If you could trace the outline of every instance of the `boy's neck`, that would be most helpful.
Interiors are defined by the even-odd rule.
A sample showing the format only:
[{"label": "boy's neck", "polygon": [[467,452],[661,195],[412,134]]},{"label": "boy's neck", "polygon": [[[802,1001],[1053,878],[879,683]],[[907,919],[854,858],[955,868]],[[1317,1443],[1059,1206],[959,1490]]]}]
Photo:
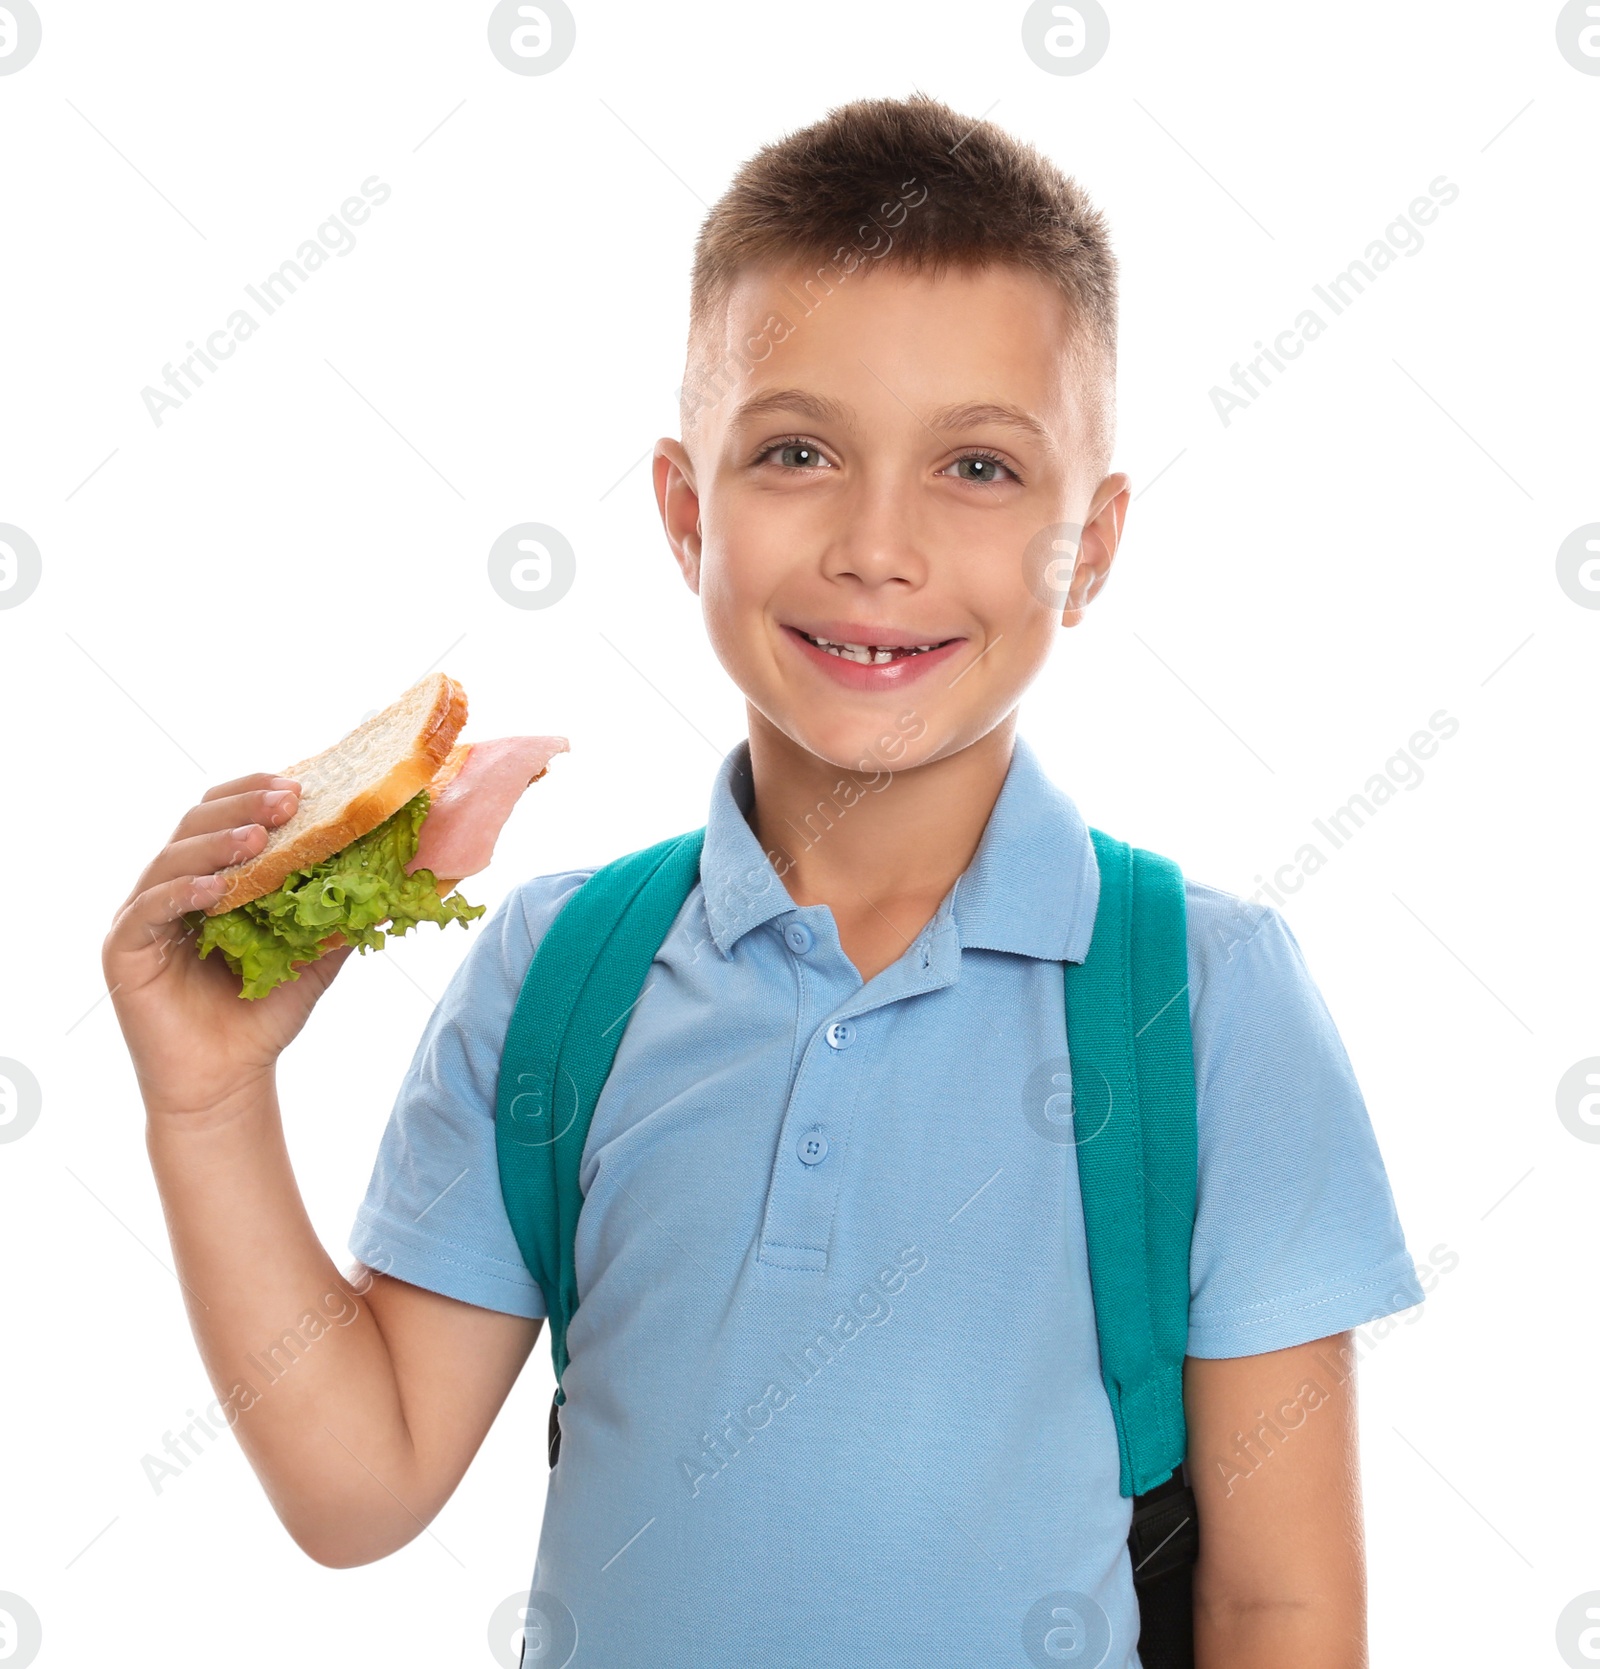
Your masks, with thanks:
[{"label": "boy's neck", "polygon": [[753,804],[748,820],[796,905],[827,903],[837,915],[857,915],[895,899],[927,900],[931,911],[970,864],[1008,772],[1014,747],[1016,714],[1014,710],[980,740],[945,758],[903,771],[846,770],[808,753],[752,707],[748,712]]}]

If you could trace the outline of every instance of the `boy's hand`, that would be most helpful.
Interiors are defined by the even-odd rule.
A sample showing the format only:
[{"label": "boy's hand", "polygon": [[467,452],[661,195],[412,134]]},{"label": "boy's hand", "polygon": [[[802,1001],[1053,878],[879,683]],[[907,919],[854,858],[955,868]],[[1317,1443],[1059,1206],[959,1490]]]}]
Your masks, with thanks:
[{"label": "boy's hand", "polygon": [[298,783],[267,773],[256,773],[212,788],[182,817],[169,841],[138,878],[104,941],[101,964],[150,1116],[176,1117],[191,1125],[226,1121],[239,1095],[269,1078],[278,1055],[301,1029],[312,1008],[353,948],[343,945],[302,968],[302,975],[254,1001],[240,998],[240,981],[218,951],[201,960],[183,914],[213,905],[226,886],[214,872],[262,851],[269,827],[284,823],[298,807]]}]

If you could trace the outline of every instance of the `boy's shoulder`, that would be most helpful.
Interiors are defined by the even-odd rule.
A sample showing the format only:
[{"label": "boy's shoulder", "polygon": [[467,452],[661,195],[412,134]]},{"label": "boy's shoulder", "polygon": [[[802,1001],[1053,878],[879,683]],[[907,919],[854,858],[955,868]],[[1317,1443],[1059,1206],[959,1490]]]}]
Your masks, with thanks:
[{"label": "boy's shoulder", "polygon": [[1227,962],[1265,931],[1268,935],[1288,934],[1287,923],[1276,907],[1253,898],[1246,898],[1184,874],[1184,887],[1188,937],[1191,955],[1204,963]]},{"label": "boy's shoulder", "polygon": [[512,887],[493,914],[503,918],[500,924],[503,932],[526,943],[531,951],[536,949],[550,925],[574,892],[603,866],[593,864],[527,877]]},{"label": "boy's shoulder", "polygon": [[1247,898],[1185,876],[1184,882],[1192,1024],[1199,1045],[1201,1032],[1216,1034],[1243,1009],[1321,1008],[1321,1003],[1300,946],[1285,916],[1278,908],[1255,897]]}]

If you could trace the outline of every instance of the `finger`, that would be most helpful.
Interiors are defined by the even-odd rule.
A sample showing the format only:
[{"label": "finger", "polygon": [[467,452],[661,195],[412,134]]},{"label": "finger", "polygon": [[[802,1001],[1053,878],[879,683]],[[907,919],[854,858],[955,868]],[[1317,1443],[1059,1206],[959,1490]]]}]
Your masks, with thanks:
[{"label": "finger", "polygon": [[[225,865],[258,854],[265,844],[265,829],[289,820],[300,805],[295,790],[257,789],[235,796],[204,802],[187,812],[165,848],[143,869],[123,903],[124,908],[149,887],[186,874],[208,874]],[[234,837],[226,852],[216,856],[213,848],[192,844],[197,834],[219,834],[225,831]],[[247,833],[252,825],[261,826],[254,837]],[[175,858],[174,848],[183,848]]]},{"label": "finger", "polygon": [[261,772],[251,774],[211,788],[202,797],[202,803],[243,793],[249,790],[275,785],[294,785],[295,779],[272,773]]},{"label": "finger", "polygon": [[296,960],[290,965],[303,973],[315,973],[320,987],[325,987],[345,961],[355,952],[356,946],[345,941],[342,935],[334,935],[321,941],[322,950],[320,955],[310,960]]},{"label": "finger", "polygon": [[261,786],[238,794],[203,800],[184,814],[170,838],[172,843],[197,835],[250,823],[272,827],[288,820],[299,807],[299,794],[294,788]]},{"label": "finger", "polygon": [[119,913],[105,942],[104,951],[108,972],[121,961],[147,954],[154,945],[164,959],[173,944],[193,935],[181,918],[189,911],[205,908],[214,903],[227,884],[214,877],[183,876],[155,885],[137,894]]},{"label": "finger", "polygon": [[[175,841],[163,849],[141,875],[133,890],[134,897],[153,887],[189,876],[211,876],[227,867],[245,862],[261,853],[266,844],[267,831],[261,824],[248,822]],[[212,902],[225,889],[225,885],[214,890],[208,902]]]},{"label": "finger", "polygon": [[357,954],[357,947],[353,944],[342,942],[324,950],[324,954],[309,966],[313,970],[321,970],[319,977],[321,988],[325,989],[346,962]]}]

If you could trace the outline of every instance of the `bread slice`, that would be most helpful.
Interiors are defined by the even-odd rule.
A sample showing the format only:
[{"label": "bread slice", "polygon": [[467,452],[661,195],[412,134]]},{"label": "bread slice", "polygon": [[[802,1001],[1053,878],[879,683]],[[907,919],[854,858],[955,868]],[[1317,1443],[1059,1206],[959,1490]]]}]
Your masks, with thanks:
[{"label": "bread slice", "polygon": [[295,815],[285,824],[269,830],[265,848],[253,858],[218,871],[230,884],[205,914],[216,915],[274,891],[289,874],[325,859],[377,827],[430,784],[452,753],[467,716],[467,697],[461,686],[440,672],[421,678],[392,705],[363,722],[332,747],[287,767],[280,773],[300,782],[300,800]]}]

